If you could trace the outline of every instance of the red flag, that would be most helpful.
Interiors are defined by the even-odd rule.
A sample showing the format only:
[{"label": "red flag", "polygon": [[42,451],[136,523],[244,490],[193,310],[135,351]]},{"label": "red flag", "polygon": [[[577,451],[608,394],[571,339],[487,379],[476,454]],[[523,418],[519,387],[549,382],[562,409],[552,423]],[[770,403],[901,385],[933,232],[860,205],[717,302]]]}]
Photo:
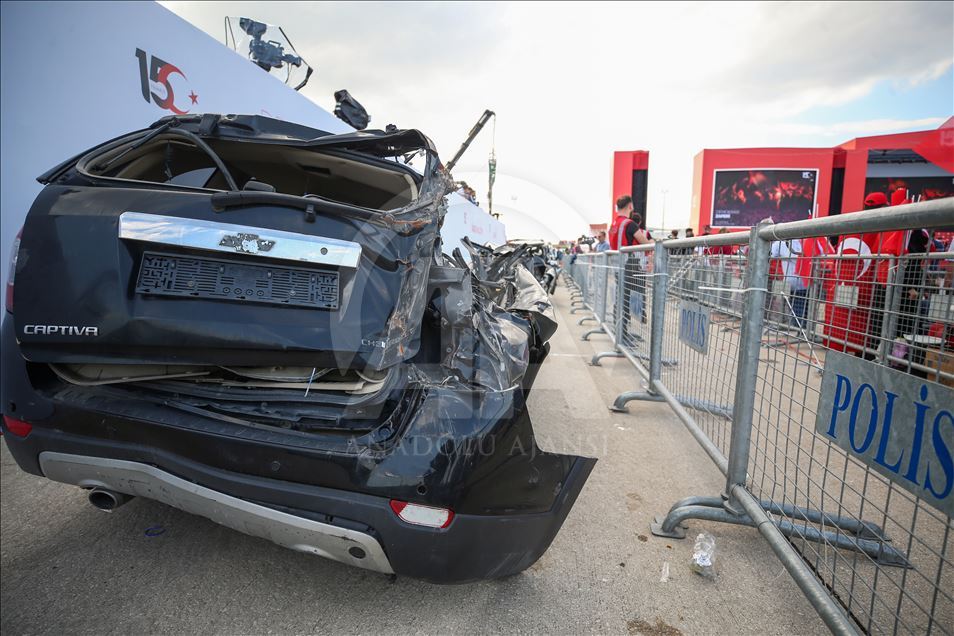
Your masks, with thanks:
[{"label": "red flag", "polygon": [[830,265],[830,261],[822,259],[834,253],[834,249],[831,245],[830,241],[825,237],[810,237],[802,240],[802,254],[796,259],[795,268],[797,275],[801,277],[806,285],[811,284],[812,270],[812,264],[817,260],[819,266],[827,269]]},{"label": "red flag", "polygon": [[876,281],[882,285],[887,285],[889,270],[891,266],[892,259],[883,256],[900,256],[906,253],[906,248],[908,241],[909,231],[895,230],[878,233],[871,233],[863,235],[863,240],[868,246],[872,254],[880,254],[883,258],[878,258],[875,275]]},{"label": "red flag", "polygon": [[837,252],[840,257],[834,263],[831,273],[824,278],[825,288],[825,313],[824,334],[829,337],[826,346],[837,351],[857,351],[863,347],[867,338],[868,310],[872,294],[872,283],[875,267],[872,262],[870,246],[859,234],[841,236]]}]

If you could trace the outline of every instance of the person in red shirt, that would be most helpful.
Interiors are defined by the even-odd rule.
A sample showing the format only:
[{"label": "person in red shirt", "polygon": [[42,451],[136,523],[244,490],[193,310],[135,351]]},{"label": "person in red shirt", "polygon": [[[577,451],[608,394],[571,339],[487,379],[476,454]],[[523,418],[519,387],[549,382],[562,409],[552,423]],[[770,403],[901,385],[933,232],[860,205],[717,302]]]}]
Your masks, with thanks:
[{"label": "person in red shirt", "polygon": [[[865,234],[860,238],[869,248],[874,258],[872,266],[873,270],[869,310],[868,333],[868,348],[878,350],[881,341],[886,309],[887,290],[891,271],[898,266],[897,257],[907,253],[908,232],[901,230]],[[888,198],[881,192],[874,192],[865,197],[865,210],[888,207]],[[909,203],[906,190],[899,188],[892,193],[890,206]],[[866,358],[873,359],[873,353],[866,353]],[[886,334],[887,339],[893,339],[895,334]]]},{"label": "person in red shirt", "polygon": [[[874,320],[870,320],[869,309],[873,303],[877,306],[878,298],[873,298],[873,282],[876,266],[871,257],[872,251],[869,240],[857,234],[840,237],[837,254],[848,258],[835,258],[832,276],[825,279],[825,324],[826,346],[834,350],[846,352],[861,356],[868,342],[868,334],[881,333],[881,322],[873,323],[883,318],[883,312]],[[868,194],[864,203],[865,211],[887,207],[887,198],[882,192]],[[880,299],[880,307],[884,306],[884,295]]]},{"label": "person in red shirt", "polygon": [[[721,246],[716,246],[708,249],[708,253],[714,255],[723,255],[730,256],[735,254],[737,246],[731,245],[725,245]],[[729,229],[723,228],[719,230],[718,234],[727,234]]]},{"label": "person in red shirt", "polygon": [[[621,309],[624,335],[628,333],[631,313],[640,315],[642,322],[646,322],[645,301],[645,281],[642,275],[643,268],[641,262],[646,256],[642,254],[631,253],[626,255],[624,270],[623,302]],[[645,244],[652,242],[646,230],[641,228],[642,216],[635,211],[632,199],[629,195],[623,195],[617,199],[616,205],[617,215],[610,229],[610,241],[611,249],[616,250],[628,246]],[[636,303],[636,307],[630,307],[634,290]]]},{"label": "person in red shirt", "polygon": [[628,195],[622,195],[616,199],[616,211],[608,236],[611,250],[616,250],[629,243],[623,243],[624,237],[623,230],[630,222],[630,216],[634,210],[633,199]]}]

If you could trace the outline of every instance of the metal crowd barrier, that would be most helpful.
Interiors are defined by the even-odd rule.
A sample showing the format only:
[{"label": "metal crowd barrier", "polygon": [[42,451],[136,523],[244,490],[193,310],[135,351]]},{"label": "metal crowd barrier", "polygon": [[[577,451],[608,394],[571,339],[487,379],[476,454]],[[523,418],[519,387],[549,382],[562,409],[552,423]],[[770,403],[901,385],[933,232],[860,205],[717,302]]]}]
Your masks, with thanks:
[{"label": "metal crowd barrier", "polygon": [[[785,224],[762,223],[750,232],[672,240],[579,257],[570,277],[582,291],[583,307],[598,324],[584,339],[603,332],[612,341],[612,349],[594,356],[593,365],[606,356],[627,357],[645,379],[644,388],[620,394],[610,408],[622,412],[632,400],[666,401],[726,478],[725,492],[681,500],[650,526],[654,535],[684,538],[689,518],[756,527],[834,634],[875,633],[954,634],[954,267],[954,253],[922,246],[926,230],[954,227],[954,198]],[[828,237],[841,237],[834,254]]]},{"label": "metal crowd barrier", "polygon": [[574,314],[582,311],[587,312],[592,312],[592,305],[587,303],[587,288],[586,288],[588,269],[588,261],[580,261],[569,257],[572,261],[566,266],[563,278],[570,291],[570,313]]}]

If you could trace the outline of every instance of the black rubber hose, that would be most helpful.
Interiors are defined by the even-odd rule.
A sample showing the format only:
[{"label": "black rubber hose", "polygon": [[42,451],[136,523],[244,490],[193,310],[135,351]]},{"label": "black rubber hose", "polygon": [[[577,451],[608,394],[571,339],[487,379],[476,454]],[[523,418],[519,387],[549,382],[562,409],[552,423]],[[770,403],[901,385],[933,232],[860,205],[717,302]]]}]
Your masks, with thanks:
[{"label": "black rubber hose", "polygon": [[189,140],[206,153],[210,157],[225,179],[228,186],[231,191],[241,191],[225,164],[210,146],[197,135],[188,131],[177,128],[169,128],[164,134],[183,137]]}]

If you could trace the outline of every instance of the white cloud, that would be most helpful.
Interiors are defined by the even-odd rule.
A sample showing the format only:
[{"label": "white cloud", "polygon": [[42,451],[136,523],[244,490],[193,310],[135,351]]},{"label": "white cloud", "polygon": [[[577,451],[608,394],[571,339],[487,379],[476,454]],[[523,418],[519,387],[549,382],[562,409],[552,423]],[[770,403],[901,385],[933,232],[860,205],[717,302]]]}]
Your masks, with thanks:
[{"label": "white cloud", "polygon": [[[650,216],[661,209],[661,191],[666,189],[667,224],[684,225],[688,219],[693,155],[704,147],[729,147],[832,144],[855,136],[931,126],[948,112],[924,111],[917,120],[871,119],[819,127],[792,122],[812,107],[850,104],[865,98],[882,81],[905,90],[953,73],[954,3],[486,3],[163,3],[220,40],[224,15],[244,15],[282,26],[316,72],[304,93],[329,110],[334,89],[346,88],[369,109],[375,128],[391,123],[423,129],[449,159],[485,107],[498,112],[495,140],[499,174],[548,193],[562,205],[538,210],[521,194],[511,214],[523,229],[536,217],[543,229],[564,231],[608,218],[611,199],[611,164],[613,150],[650,150]],[[484,173],[493,135],[488,128],[471,147],[456,172]]]},{"label": "white cloud", "polygon": [[[954,60],[949,59],[939,61],[935,64],[924,69],[923,71],[915,73],[906,78],[903,82],[909,89],[938,79],[951,73],[952,67],[954,67]],[[951,99],[954,100],[954,94]]]}]

